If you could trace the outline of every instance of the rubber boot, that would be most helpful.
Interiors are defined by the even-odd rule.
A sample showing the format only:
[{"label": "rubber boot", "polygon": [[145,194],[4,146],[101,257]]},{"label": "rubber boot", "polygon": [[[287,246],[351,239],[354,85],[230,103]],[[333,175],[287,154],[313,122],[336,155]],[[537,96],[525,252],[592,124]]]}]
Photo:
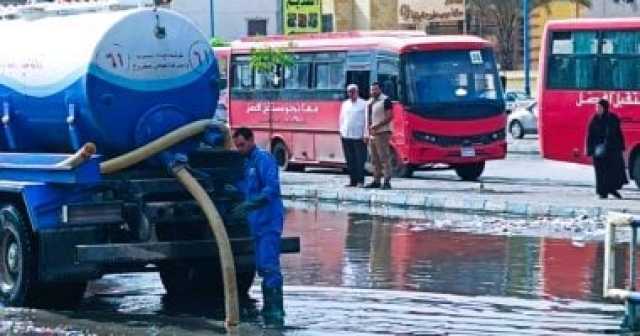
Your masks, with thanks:
[{"label": "rubber boot", "polygon": [[271,327],[282,327],[284,324],[284,318],[285,314],[283,306],[283,294],[282,287],[270,288],[264,286],[264,283],[262,286],[263,300],[263,304],[262,315],[266,326]]}]

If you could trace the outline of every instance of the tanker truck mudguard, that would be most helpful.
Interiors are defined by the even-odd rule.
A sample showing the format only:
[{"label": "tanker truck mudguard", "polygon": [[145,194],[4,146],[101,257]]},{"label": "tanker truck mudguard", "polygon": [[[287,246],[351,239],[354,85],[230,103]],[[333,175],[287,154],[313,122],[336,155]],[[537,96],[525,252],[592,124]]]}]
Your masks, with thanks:
[{"label": "tanker truck mudguard", "polygon": [[[171,172],[178,165],[196,177],[222,217],[232,248],[240,297],[246,296],[254,278],[253,243],[246,223],[229,221],[231,208],[242,200],[241,194],[231,186],[241,177],[243,159],[238,153],[224,149],[225,133],[212,121],[203,134],[196,134],[133,165],[109,174],[101,174],[101,164],[154,142],[187,125],[212,119],[218,98],[218,65],[206,39],[189,20],[171,11],[149,8],[124,10],[103,10],[71,15],[44,15],[38,19],[0,21],[0,122],[0,305],[38,307],[72,307],[82,299],[88,281],[113,273],[136,272],[159,272],[168,295],[222,298],[224,289],[218,257],[218,248],[203,212],[189,192]],[[299,252],[299,239],[283,238],[282,252],[289,253]]]}]

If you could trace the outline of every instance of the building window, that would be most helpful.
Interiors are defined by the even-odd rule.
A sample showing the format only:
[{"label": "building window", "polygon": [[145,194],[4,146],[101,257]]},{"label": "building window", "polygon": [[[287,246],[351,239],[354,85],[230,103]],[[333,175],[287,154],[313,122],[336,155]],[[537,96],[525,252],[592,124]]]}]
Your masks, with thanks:
[{"label": "building window", "polygon": [[265,19],[250,19],[252,20],[248,20],[247,31],[247,35],[250,36],[266,36],[267,34],[267,20]]},{"label": "building window", "polygon": [[322,17],[322,32],[333,32],[334,29],[333,24],[333,15],[331,14],[323,14]]}]

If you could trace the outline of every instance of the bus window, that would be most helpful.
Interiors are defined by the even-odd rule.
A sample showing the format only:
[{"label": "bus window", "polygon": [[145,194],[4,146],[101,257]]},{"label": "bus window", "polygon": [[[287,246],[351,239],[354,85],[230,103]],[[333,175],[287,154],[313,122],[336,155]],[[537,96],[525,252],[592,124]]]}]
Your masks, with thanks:
[{"label": "bus window", "polygon": [[345,76],[344,65],[341,63],[331,63],[329,69],[330,79],[329,83],[331,89],[336,89],[343,90],[345,86]]},{"label": "bus window", "polygon": [[390,99],[394,101],[398,100],[398,87],[399,71],[399,67],[397,63],[390,60],[384,60],[379,62],[378,67],[378,82],[380,83],[382,90],[385,95],[389,96]]},{"label": "bus window", "polygon": [[218,62],[218,67],[219,73],[221,78],[225,78],[226,79],[228,75],[228,67],[227,69],[228,64],[228,60],[224,58],[221,58],[217,60]]},{"label": "bus window", "polygon": [[316,88],[321,89],[328,89],[329,87],[329,64],[316,64]]},{"label": "bus window", "polygon": [[315,69],[316,71],[316,79],[315,83],[317,89],[322,89],[343,90],[345,85],[345,76],[344,67],[343,63],[316,63]]},{"label": "bus window", "polygon": [[261,89],[265,90],[281,88],[283,85],[283,75],[282,66],[277,66],[275,70],[271,73],[267,73],[255,72],[255,85],[256,89]]},{"label": "bus window", "polygon": [[640,32],[623,31],[625,32],[607,31],[602,33],[602,53],[599,64],[599,85],[601,89],[620,90],[635,90],[640,89]]},{"label": "bus window", "polygon": [[285,76],[284,81],[285,88],[290,89],[308,89],[309,87],[310,69],[311,67],[309,63],[297,63],[285,69]]},{"label": "bus window", "polygon": [[252,78],[252,72],[249,64],[245,63],[237,63],[233,65],[233,88],[238,89],[250,89],[253,87]]},{"label": "bus window", "polygon": [[587,89],[596,87],[596,83],[598,56],[598,40],[596,32],[588,31],[586,32],[555,32],[552,34],[551,47],[551,53],[549,61],[548,75],[548,87],[552,89]]}]

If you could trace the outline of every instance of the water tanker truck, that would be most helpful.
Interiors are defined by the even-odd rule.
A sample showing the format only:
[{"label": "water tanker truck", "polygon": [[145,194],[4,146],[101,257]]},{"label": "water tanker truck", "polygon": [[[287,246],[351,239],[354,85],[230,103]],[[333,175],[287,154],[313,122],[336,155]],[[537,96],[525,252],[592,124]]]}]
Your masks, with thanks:
[{"label": "water tanker truck", "polygon": [[[114,273],[137,272],[158,272],[168,295],[224,296],[223,270],[218,257],[223,247],[208,225],[221,219],[229,239],[239,295],[245,296],[254,278],[253,246],[246,223],[228,221],[230,209],[242,198],[231,186],[241,175],[243,160],[237,153],[223,148],[229,130],[212,120],[219,94],[218,65],[207,40],[189,20],[178,14],[163,9],[93,10],[86,13],[70,13],[57,9],[53,15],[42,8],[31,9],[37,18],[0,21],[0,248],[0,304],[5,306],[68,307],[80,302],[89,281]],[[283,253],[300,251],[298,238],[284,238],[282,245]]]}]

